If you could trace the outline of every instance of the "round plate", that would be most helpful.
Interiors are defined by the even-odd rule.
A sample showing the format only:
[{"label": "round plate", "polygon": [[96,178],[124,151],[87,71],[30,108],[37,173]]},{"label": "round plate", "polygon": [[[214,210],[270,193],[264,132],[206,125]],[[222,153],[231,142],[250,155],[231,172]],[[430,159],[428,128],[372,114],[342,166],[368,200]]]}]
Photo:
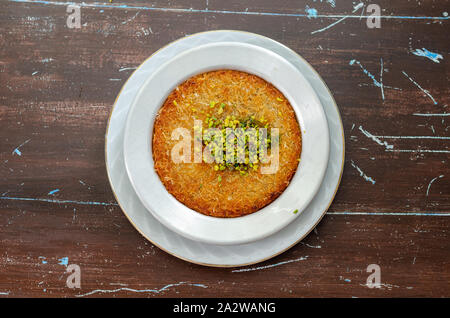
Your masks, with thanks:
[{"label": "round plate", "polygon": [[[329,136],[327,122],[322,106],[312,87],[297,68],[279,55],[262,47],[238,42],[217,42],[203,45],[187,50],[160,66],[142,85],[131,106],[125,127],[124,144],[124,156],[126,169],[133,188],[146,208],[163,224],[179,234],[191,239],[212,244],[231,245],[248,243],[262,239],[278,231],[297,218],[301,213],[293,214],[294,210],[303,211],[317,192],[324,176],[329,156]],[[173,89],[179,84],[194,75],[223,68],[238,70],[257,75],[277,87],[289,101],[294,110],[302,128],[302,152],[299,167],[286,190],[273,202],[255,213],[235,218],[220,218],[208,216],[197,212],[182,204],[169,194],[156,173],[152,155],[152,140],[153,124],[159,109]]]},{"label": "round plate", "polygon": [[[342,124],[338,109],[331,94],[322,79],[308,63],[292,50],[273,40],[256,34],[238,31],[210,31],[189,36],[176,41],[161,49],[154,54],[141,65],[126,82],[115,102],[109,121],[105,141],[106,161],[108,176],[115,196],[124,213],[133,225],[141,234],[155,245],[167,252],[184,260],[203,265],[226,267],[249,265],[269,259],[285,251],[303,239],[318,223],[325,213],[332,201],[337,190],[343,170],[344,156],[344,138]],[[133,189],[126,173],[123,157],[123,136],[126,117],[132,101],[145,80],[162,64],[179,53],[196,46],[208,43],[225,41],[242,42],[260,46],[273,51],[286,59],[299,69],[309,82],[318,96],[324,108],[328,123],[330,136],[330,155],[326,173],[319,190],[311,202],[293,222],[278,232],[264,239],[251,243],[236,245],[224,246],[202,243],[187,239],[166,228],[149,213],[140,201]]]}]

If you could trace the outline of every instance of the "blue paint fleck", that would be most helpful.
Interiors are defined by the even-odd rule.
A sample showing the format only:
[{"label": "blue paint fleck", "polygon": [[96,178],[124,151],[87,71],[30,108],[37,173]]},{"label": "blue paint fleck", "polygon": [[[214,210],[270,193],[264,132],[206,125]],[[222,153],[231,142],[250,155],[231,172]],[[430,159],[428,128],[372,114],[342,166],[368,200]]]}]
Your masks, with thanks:
[{"label": "blue paint fleck", "polygon": [[68,257],[64,257],[60,259],[57,260],[61,261],[57,264],[62,265],[67,267],[68,265],[69,259]]},{"label": "blue paint fleck", "polygon": [[22,154],[22,152],[18,149],[20,148],[29,142],[32,139],[28,139],[13,150],[12,154],[18,154],[16,155],[21,156]]},{"label": "blue paint fleck", "polygon": [[350,59],[349,65],[354,65],[355,63],[358,64],[364,73],[365,74],[370,78],[372,79],[375,86],[378,87],[382,87],[382,84],[378,81],[376,80],[374,75],[369,72],[369,71],[365,69],[359,61],[352,59],[351,61]]},{"label": "blue paint fleck", "polygon": [[48,194],[48,195],[52,195],[60,191],[59,189],[53,189],[55,190],[51,190]]},{"label": "blue paint fleck", "polygon": [[349,279],[344,279],[345,282],[351,282],[351,280]]},{"label": "blue paint fleck", "polygon": [[21,151],[17,148],[15,149],[14,149],[13,153],[14,153],[20,156],[22,155]]},{"label": "blue paint fleck", "polygon": [[417,56],[422,56],[427,58],[431,60],[436,63],[440,63],[439,59],[443,59],[443,56],[440,54],[432,52],[424,48],[421,49],[417,49],[414,51],[412,53]]},{"label": "blue paint fleck", "polygon": [[311,8],[308,6],[307,5],[305,10],[307,14],[307,16],[309,19],[313,18],[317,18],[318,11],[314,8]]},{"label": "blue paint fleck", "polygon": [[45,260],[46,258],[47,257],[39,256],[39,259],[43,259],[41,261],[42,264],[46,264],[49,263]]}]

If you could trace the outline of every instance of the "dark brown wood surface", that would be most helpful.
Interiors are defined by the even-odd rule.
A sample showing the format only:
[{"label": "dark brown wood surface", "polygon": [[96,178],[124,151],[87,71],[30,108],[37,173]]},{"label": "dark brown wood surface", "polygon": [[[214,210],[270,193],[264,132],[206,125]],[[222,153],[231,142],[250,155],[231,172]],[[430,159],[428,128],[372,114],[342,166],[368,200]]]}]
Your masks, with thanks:
[{"label": "dark brown wood surface", "polygon": [[[310,297],[419,296],[450,297],[450,180],[449,63],[449,1],[376,1],[381,8],[381,29],[366,27],[367,4],[353,13],[356,2],[348,1],[188,0],[176,1],[117,1],[102,3],[87,1],[81,7],[81,29],[69,29],[66,25],[68,3],[59,1],[0,0],[0,297],[73,297],[78,295],[115,297],[206,296]],[[323,78],[334,95],[342,116],[346,138],[346,160],[341,186],[329,211],[317,228],[302,242],[281,255],[258,265],[261,269],[244,272],[193,265],[167,254],[144,239],[130,224],[115,201],[107,179],[104,157],[104,138],[109,112],[120,89],[135,68],[160,47],[186,35],[214,29],[238,29],[262,34],[289,46],[309,61]],[[81,290],[66,288],[65,257],[82,268]],[[370,289],[366,285],[368,264],[378,264],[381,269],[381,288]],[[423,48],[443,56],[437,61],[412,53]],[[316,8],[318,17],[306,17],[306,8]],[[381,62],[384,68],[382,80],[384,100],[379,86]],[[124,287],[131,290],[112,291]]]}]

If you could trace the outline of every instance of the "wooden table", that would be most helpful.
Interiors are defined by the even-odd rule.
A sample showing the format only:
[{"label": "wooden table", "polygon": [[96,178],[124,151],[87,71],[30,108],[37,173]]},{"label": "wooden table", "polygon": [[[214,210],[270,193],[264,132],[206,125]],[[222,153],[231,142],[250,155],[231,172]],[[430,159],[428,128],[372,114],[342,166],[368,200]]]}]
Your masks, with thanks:
[{"label": "wooden table", "polygon": [[[158,296],[203,297],[207,296],[228,297],[234,296],[279,297],[450,296],[450,203],[449,40],[448,1],[377,1],[381,9],[381,28],[367,28],[367,0],[361,6],[350,1],[300,1],[236,0],[128,1],[100,3],[88,1],[81,5],[81,28],[67,28],[67,1],[0,0],[0,297],[71,297],[76,296],[153,297]],[[326,216],[307,238],[280,256],[249,268],[263,267],[249,272],[234,272],[230,269],[209,268],[185,262],[165,253],[144,239],[130,224],[115,201],[107,178],[104,154],[104,138],[108,116],[117,94],[134,69],[156,50],[174,40],[197,32],[215,29],[239,29],[262,34],[289,46],[309,61],[323,78],[333,93],[342,115],[346,138],[346,161],[340,188]],[[81,267],[81,290],[66,287],[66,264],[73,263]],[[381,271],[381,286],[371,289],[366,286],[368,264],[379,264]]]}]

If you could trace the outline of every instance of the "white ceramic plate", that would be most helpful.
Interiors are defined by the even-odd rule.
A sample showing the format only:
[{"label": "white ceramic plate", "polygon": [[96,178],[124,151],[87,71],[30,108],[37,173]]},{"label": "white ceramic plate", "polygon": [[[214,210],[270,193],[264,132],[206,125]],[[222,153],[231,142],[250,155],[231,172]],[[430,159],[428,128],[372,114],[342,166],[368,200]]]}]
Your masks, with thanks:
[{"label": "white ceramic plate", "polygon": [[[329,136],[327,122],[322,106],[312,87],[297,68],[276,53],[258,46],[236,42],[219,42],[202,45],[183,52],[160,66],[141,87],[131,106],[125,127],[124,146],[125,165],[133,187],[144,206],[162,223],[179,234],[191,239],[206,243],[227,245],[242,244],[262,239],[276,232],[294,220],[301,213],[293,214],[294,210],[303,211],[315,195],[322,181],[327,166],[329,154]],[[196,74],[218,69],[230,69],[244,71],[259,76],[277,87],[290,102],[297,115],[302,131],[302,148],[301,161],[297,171],[286,190],[273,202],[257,212],[237,218],[219,218],[204,215],[188,208],[168,193],[155,171],[151,148],[153,125],[157,113],[171,91],[182,82]],[[193,189],[186,189],[187,193]]]},{"label": "white ceramic plate", "polygon": [[[106,134],[105,147],[106,166],[111,186],[116,199],[126,216],[132,224],[147,240],[173,256],[194,263],[208,266],[231,267],[248,265],[264,261],[285,251],[300,241],[316,226],[327,210],[334,197],[338,187],[342,173],[344,160],[344,138],[342,124],[338,109],[330,92],[320,77],[309,64],[296,53],[285,46],[271,39],[252,33],[237,31],[210,31],[189,36],[176,41],[159,50],[142,64],[126,82],[117,98],[111,113]],[[183,51],[203,44],[224,41],[242,42],[260,46],[273,51],[282,56],[298,68],[307,79],[317,94],[324,108],[328,123],[330,135],[330,158],[325,176],[318,192],[311,202],[293,222],[278,232],[264,239],[246,244],[223,246],[202,243],[185,238],[170,230],[159,222],[146,209],[140,201],[131,185],[126,173],[123,157],[123,139],[125,122],[131,103],[145,80],[163,63]]]}]

